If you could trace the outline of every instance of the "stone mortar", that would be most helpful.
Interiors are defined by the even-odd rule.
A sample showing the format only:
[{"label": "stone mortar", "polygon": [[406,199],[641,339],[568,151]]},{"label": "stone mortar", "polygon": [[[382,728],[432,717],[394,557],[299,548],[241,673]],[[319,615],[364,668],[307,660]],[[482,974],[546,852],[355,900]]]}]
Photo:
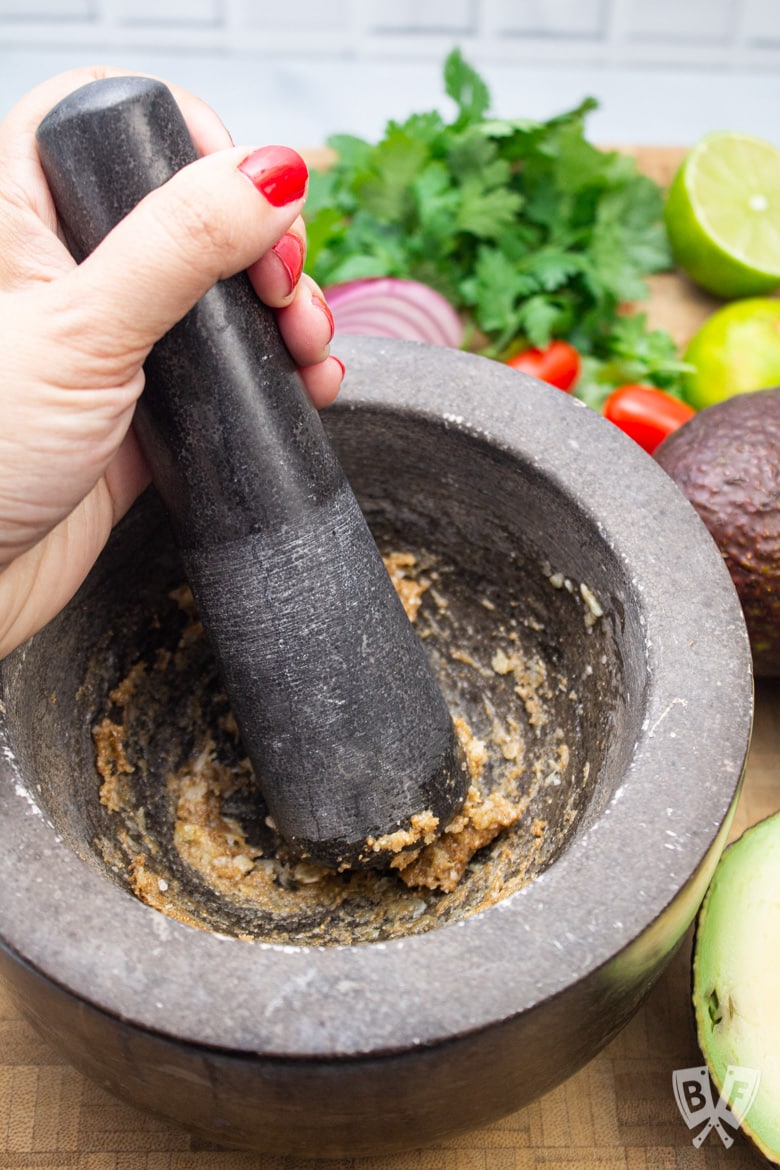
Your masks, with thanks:
[{"label": "stone mortar", "polygon": [[[712,541],[697,515],[658,466],[613,427],[568,396],[489,361],[453,351],[374,339],[339,338],[348,374],[339,402],[325,414],[327,428],[368,519],[465,567],[481,566],[522,615],[527,608],[552,660],[580,687],[568,820],[533,880],[492,906],[413,936],[336,946],[263,943],[184,925],[135,900],[94,847],[100,819],[91,729],[99,690],[122,676],[138,636],[138,618],[168,589],[176,561],[153,498],[146,496],[120,526],[90,578],[65,612],[3,663],[0,777],[0,971],[20,1008],[75,1065],[118,1095],[218,1143],[304,1158],[384,1154],[425,1144],[505,1115],[564,1080],[597,1053],[629,1019],[670,958],[695,914],[727,835],[745,764],[752,716],[750,651],[736,593]],[[595,626],[586,622],[588,593],[604,609]],[[103,685],[90,673],[103,656]]]}]

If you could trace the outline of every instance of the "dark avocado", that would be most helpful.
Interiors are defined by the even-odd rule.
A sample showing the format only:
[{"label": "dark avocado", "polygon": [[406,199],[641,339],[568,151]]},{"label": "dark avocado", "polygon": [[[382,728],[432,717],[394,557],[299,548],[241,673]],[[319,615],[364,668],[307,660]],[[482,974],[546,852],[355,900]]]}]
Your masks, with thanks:
[{"label": "dark avocado", "polygon": [[780,676],[780,386],[765,390],[738,394],[701,411],[671,435],[656,449],[655,458],[674,480],[702,517],[719,547],[736,586],[740,598],[751,643],[756,676]]}]

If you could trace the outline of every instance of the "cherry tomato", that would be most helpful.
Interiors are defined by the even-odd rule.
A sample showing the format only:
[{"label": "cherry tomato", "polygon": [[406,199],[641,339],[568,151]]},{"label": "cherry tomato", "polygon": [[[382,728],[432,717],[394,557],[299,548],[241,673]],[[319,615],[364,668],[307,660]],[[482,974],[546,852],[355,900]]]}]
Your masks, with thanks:
[{"label": "cherry tomato", "polygon": [[616,425],[650,453],[670,434],[691,418],[696,413],[692,407],[654,387],[638,384],[628,384],[620,387],[611,393],[604,403],[603,415]]},{"label": "cherry tomato", "polygon": [[573,387],[579,374],[580,366],[579,354],[573,346],[562,340],[554,340],[544,349],[530,348],[509,359],[506,364],[567,392]]}]

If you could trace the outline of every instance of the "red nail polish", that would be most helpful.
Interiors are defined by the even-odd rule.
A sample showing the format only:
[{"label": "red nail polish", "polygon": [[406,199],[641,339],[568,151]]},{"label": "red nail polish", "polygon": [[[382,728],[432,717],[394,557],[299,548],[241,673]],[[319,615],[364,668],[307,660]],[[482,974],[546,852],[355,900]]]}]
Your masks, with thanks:
[{"label": "red nail polish", "polygon": [[341,374],[342,380],[345,373],[345,367],[343,362],[333,354],[329,355],[331,360],[336,362],[340,368]]},{"label": "red nail polish", "polygon": [[312,303],[324,313],[329,323],[330,331],[329,342],[335,333],[335,321],[331,310],[326,301],[317,293],[312,293]]},{"label": "red nail polish", "polygon": [[237,168],[245,175],[273,206],[280,207],[300,199],[304,196],[308,179],[308,170],[304,161],[297,152],[285,146],[263,146],[254,151]]},{"label": "red nail polish", "polygon": [[289,279],[288,295],[293,291],[302,273],[304,261],[304,245],[298,236],[291,232],[286,232],[274,246],[272,250],[281,262]]}]

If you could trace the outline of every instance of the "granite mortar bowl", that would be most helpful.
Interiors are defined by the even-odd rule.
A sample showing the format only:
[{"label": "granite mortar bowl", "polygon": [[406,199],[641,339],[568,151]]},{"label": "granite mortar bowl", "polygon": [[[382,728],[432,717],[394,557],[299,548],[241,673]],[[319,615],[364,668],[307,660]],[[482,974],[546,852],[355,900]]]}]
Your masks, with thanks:
[{"label": "granite mortar bowl", "polygon": [[[67,611],[2,663],[2,756],[0,762],[0,971],[20,1008],[77,1067],[113,1092],[216,1143],[305,1158],[382,1154],[426,1144],[508,1114],[576,1072],[627,1022],[673,953],[698,908],[728,831],[746,759],[752,715],[751,655],[736,594],[714,545],[695,513],[659,467],[618,431],[570,397],[485,359],[408,343],[342,337],[339,348],[349,372],[340,400],[324,419],[370,523],[403,547],[433,551],[476,601],[461,612],[462,659],[487,680],[498,633],[480,625],[479,612],[514,628],[546,662],[550,679],[547,720],[562,725],[569,749],[565,765],[539,783],[533,817],[547,829],[537,861],[514,892],[393,937],[331,945],[326,930],[300,941],[247,941],[238,922],[216,919],[209,930],[186,925],[137,900],[98,844],[107,814],[99,804],[92,729],[108,690],[122,675],[178,569],[154,495],[147,495],[118,528],[97,567]],[[495,698],[454,680],[450,700],[478,723]],[[536,767],[541,732],[523,724],[527,775]],[[516,860],[521,869],[530,842],[519,833]]]}]

